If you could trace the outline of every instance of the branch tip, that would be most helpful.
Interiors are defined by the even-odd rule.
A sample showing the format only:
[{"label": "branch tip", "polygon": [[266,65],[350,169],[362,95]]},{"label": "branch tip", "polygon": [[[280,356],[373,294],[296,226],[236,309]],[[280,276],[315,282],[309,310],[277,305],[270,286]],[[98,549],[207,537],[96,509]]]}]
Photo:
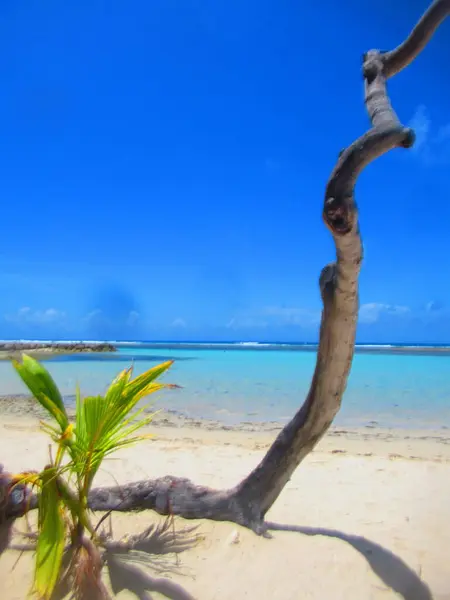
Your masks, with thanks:
[{"label": "branch tip", "polygon": [[412,147],[414,144],[416,140],[416,136],[415,131],[411,128],[405,128],[404,133],[404,139],[401,145],[402,147],[407,149]]}]

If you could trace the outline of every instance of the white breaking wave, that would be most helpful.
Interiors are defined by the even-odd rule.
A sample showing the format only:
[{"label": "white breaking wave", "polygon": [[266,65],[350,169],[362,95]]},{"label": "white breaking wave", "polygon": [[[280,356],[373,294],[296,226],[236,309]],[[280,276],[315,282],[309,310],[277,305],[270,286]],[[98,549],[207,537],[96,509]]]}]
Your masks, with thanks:
[{"label": "white breaking wave", "polygon": [[234,343],[234,345],[247,346],[272,346],[277,344],[264,343],[260,342],[253,342],[249,341],[251,342],[238,342]]}]

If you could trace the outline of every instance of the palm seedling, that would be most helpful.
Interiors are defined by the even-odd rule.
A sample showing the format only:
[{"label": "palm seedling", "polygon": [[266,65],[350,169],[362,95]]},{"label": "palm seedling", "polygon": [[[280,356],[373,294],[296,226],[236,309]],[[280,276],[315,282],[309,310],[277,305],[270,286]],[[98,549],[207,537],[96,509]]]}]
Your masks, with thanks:
[{"label": "palm seedling", "polygon": [[177,387],[155,381],[171,366],[172,361],[160,364],[132,379],[132,368],[125,370],[116,377],[103,396],[90,396],[82,399],[78,388],[76,395],[75,423],[70,422],[61,394],[49,373],[39,362],[24,354],[21,362],[13,361],[14,367],[32,394],[49,415],[50,422],[42,423],[42,427],[48,434],[55,445],[53,458],[51,451],[49,462],[41,472],[27,472],[16,474],[13,478],[13,483],[31,485],[37,490],[38,510],[33,587],[32,592],[40,600],[50,599],[59,584],[70,588],[75,598],[110,598],[101,578],[103,564],[102,555],[105,540],[92,523],[88,503],[88,496],[95,476],[105,458],[121,448],[132,445],[149,436],[137,433],[151,422],[153,415],[146,413],[147,405],[137,408],[138,402],[143,398],[166,387]]}]

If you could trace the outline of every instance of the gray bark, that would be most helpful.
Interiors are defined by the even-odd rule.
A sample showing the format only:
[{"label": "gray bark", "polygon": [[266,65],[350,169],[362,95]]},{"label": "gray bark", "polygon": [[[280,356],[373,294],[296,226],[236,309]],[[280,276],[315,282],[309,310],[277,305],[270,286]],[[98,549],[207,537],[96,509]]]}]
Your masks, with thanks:
[{"label": "gray bark", "polygon": [[261,462],[245,479],[232,489],[219,491],[196,485],[188,480],[169,476],[160,479],[140,481],[122,486],[94,489],[89,499],[92,510],[123,511],[151,509],[163,514],[175,514],[188,518],[203,518],[232,521],[251,528],[260,533],[264,531],[265,516],[302,460],[310,453],[329,428],[339,410],[353,359],[358,307],[358,279],[363,253],[354,194],[356,180],[363,168],[385,153],[397,147],[409,148],[414,142],[414,133],[401,125],[390,103],[386,88],[386,80],[408,65],[424,47],[438,26],[450,12],[450,0],[437,0],[429,8],[405,42],[391,52],[368,51],[363,58],[363,72],[365,83],[365,103],[373,127],[342,152],[326,186],[322,219],[333,237],[336,249],[336,261],[323,269],[319,281],[323,305],[317,360],[310,389],[305,401],[293,418],[282,430]]}]

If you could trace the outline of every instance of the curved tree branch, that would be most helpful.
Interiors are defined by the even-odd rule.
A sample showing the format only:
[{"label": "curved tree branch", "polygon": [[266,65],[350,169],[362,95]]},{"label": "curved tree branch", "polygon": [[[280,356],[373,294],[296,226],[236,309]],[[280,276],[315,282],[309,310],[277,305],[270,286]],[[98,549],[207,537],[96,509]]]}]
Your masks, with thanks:
[{"label": "curved tree branch", "polygon": [[205,518],[234,521],[260,532],[264,529],[264,517],[301,461],[315,446],[328,429],[339,409],[353,358],[358,308],[358,278],[362,257],[362,246],[354,197],[354,187],[359,174],[365,166],[394,147],[409,147],[415,138],[410,130],[402,127],[391,107],[387,94],[382,62],[378,52],[370,52],[364,58],[363,70],[366,82],[366,105],[374,127],[341,153],[326,188],[323,212],[323,219],[333,236],[336,248],[337,262],[324,267],[320,277],[320,285],[323,307],[317,361],[309,393],[304,403],[294,417],[280,433],[259,465],[239,484],[231,490],[217,491],[194,485],[188,480],[168,477],[152,481],[143,481],[125,486],[94,490],[90,497],[90,506],[96,510],[127,510],[151,508],[163,514],[170,512],[189,518]]},{"label": "curved tree branch", "polygon": [[339,410],[353,358],[358,309],[358,279],[363,253],[353,186],[364,167],[395,147],[409,148],[414,142],[414,132],[402,126],[391,105],[387,94],[386,79],[408,65],[423,48],[439,24],[449,12],[450,0],[438,0],[430,7],[406,41],[392,52],[383,54],[373,50],[363,56],[363,73],[365,81],[365,101],[372,128],[341,153],[326,187],[323,211],[323,220],[333,236],[336,249],[336,262],[324,267],[320,277],[320,287],[323,304],[319,344],[315,369],[307,398],[293,418],[280,433],[258,466],[237,486],[229,490],[219,491],[196,485],[186,479],[170,477],[93,490],[89,498],[90,509],[106,511],[114,510],[123,511],[152,509],[162,514],[175,514],[188,518],[204,518],[233,521],[259,532],[264,531],[264,518],[299,464],[325,434]]},{"label": "curved tree branch", "polygon": [[392,51],[383,54],[384,72],[386,78],[390,78],[408,66],[420,53],[425,47],[432,37],[434,33],[439,26],[450,13],[450,0],[435,0],[421,18],[405,41]]}]

